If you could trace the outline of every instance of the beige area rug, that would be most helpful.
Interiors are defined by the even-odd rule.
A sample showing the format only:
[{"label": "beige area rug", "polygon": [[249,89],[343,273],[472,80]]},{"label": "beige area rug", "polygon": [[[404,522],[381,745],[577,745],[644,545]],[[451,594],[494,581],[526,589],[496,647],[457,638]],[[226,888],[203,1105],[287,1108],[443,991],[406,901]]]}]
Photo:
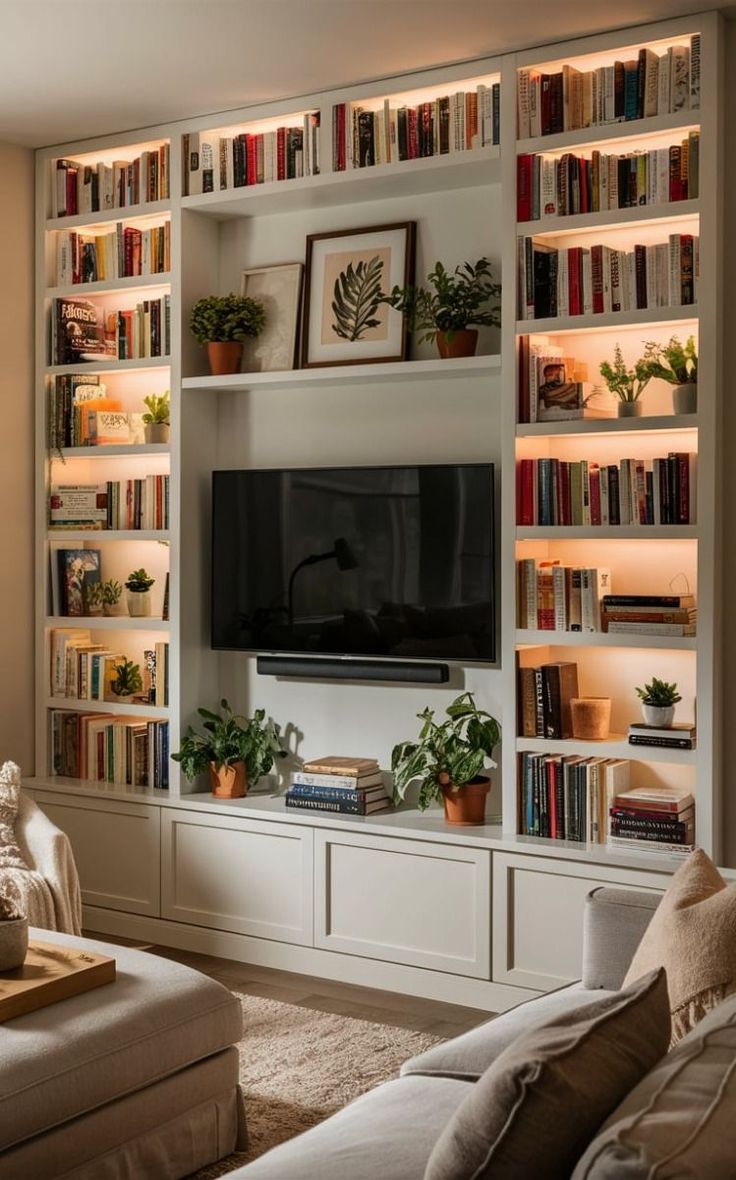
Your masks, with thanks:
[{"label": "beige area rug", "polygon": [[432,1035],[320,1011],[253,996],[239,995],[243,1007],[245,1035],[240,1044],[240,1080],[244,1088],[250,1147],[196,1173],[196,1180],[220,1177],[318,1123],[362,1093],[397,1075],[402,1062],[442,1040]]}]

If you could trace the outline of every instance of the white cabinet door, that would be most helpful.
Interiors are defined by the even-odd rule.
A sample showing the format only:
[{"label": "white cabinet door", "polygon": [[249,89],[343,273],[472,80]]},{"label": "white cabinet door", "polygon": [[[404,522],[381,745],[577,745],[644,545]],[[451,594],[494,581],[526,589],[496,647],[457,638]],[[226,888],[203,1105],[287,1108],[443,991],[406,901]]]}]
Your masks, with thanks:
[{"label": "white cabinet door", "polygon": [[479,978],[489,979],[490,926],[490,854],[484,850],[469,849],[438,843],[319,830],[315,832],[316,945],[324,949]]},{"label": "white cabinet door", "polygon": [[671,878],[665,873],[618,869],[606,866],[506,853],[493,853],[493,982],[549,991],[580,978],[582,969],[583,912],[586,895],[600,885],[664,892]]},{"label": "white cabinet door", "polygon": [[111,800],[105,800],[36,790],[30,792],[43,811],[70,839],[79,875],[84,904],[156,917],[160,916],[160,807]]},{"label": "white cabinet door", "polygon": [[312,945],[312,892],[313,856],[312,833],[310,827],[165,808],[162,835],[162,910],[164,918],[286,942]]}]

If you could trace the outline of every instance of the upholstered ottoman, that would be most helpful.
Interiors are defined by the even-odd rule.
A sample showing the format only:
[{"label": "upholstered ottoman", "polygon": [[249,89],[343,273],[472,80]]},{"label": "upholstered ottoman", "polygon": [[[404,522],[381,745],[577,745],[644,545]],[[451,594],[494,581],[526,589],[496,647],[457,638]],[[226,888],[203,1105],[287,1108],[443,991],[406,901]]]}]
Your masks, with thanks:
[{"label": "upholstered ottoman", "polygon": [[30,935],[43,941],[89,948],[117,959],[117,981],[0,1025],[0,1180],[53,1180],[116,1180],[151,1177],[161,1180],[183,1177],[245,1145],[245,1126],[238,1080],[238,1055],[234,1044],[242,1034],[240,1003],[223,986],[191,969],[152,954],[39,929]]}]

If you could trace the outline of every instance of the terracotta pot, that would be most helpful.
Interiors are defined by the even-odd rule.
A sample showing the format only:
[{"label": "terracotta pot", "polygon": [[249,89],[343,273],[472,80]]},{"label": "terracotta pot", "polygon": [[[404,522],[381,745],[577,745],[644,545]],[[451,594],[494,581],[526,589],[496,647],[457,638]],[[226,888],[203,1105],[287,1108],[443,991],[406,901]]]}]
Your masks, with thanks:
[{"label": "terracotta pot", "polygon": [[673,387],[673,409],[675,414],[693,414],[697,412],[697,382],[690,382]]},{"label": "terracotta pot", "polygon": [[170,435],[170,425],[167,423],[148,423],[144,425],[144,435],[146,444],[155,444],[168,443]]},{"label": "terracotta pot", "polygon": [[243,341],[237,341],[208,342],[207,349],[211,375],[227,375],[239,372],[242,360],[243,350]]},{"label": "terracotta pot", "polygon": [[490,780],[486,777],[480,777],[475,780],[462,786],[458,791],[454,791],[450,783],[442,785],[444,803],[445,819],[447,823],[462,826],[481,825],[485,823],[486,799],[490,789]]},{"label": "terracotta pot", "polygon": [[638,417],[642,416],[643,406],[640,400],[635,401],[619,401],[618,408],[618,417]]},{"label": "terracotta pot", "polygon": [[446,333],[438,331],[436,339],[439,353],[443,359],[471,356],[475,355],[478,337],[478,329],[466,329],[455,331],[449,340]]},{"label": "terracotta pot", "polygon": [[608,737],[610,729],[611,698],[591,697],[589,698],[571,698],[572,733],[574,738],[581,740],[604,740]]},{"label": "terracotta pot", "polygon": [[213,796],[221,798],[236,798],[245,796],[247,792],[247,783],[244,762],[240,761],[236,763],[222,766],[218,769],[214,763],[210,763],[210,779]]},{"label": "terracotta pot", "polygon": [[16,969],[22,965],[26,956],[28,944],[28,921],[26,917],[0,921],[0,972],[8,971]]}]

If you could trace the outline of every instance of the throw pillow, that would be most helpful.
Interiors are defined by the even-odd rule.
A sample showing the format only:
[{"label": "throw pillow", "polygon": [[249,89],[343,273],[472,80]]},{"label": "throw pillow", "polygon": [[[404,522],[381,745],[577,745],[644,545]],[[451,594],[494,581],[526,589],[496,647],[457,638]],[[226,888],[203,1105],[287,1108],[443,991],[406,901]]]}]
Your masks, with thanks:
[{"label": "throw pillow", "polygon": [[20,769],[15,763],[7,761],[0,768],[0,869],[26,869],[27,866],[23,858],[15,836],[15,826],[19,803],[20,789]]},{"label": "throw pillow", "polygon": [[736,1068],[736,994],[715,1009],[652,1069],[621,1103],[586,1150],[571,1180],[642,1180],[704,1177],[708,1180],[726,1180],[736,1172]]},{"label": "throw pillow", "polygon": [[698,849],[679,867],[653,916],[636,952],[624,981],[624,986],[656,967],[663,966],[666,970],[670,997],[673,1044],[690,1031],[705,1014],[736,989],[736,884],[727,885],[707,855]]},{"label": "throw pillow", "polygon": [[464,1099],[438,1139],[427,1165],[425,1180],[523,1180],[544,1176],[545,1180],[567,1180],[584,1149],[603,1121],[666,1051],[669,1038],[669,1010],[665,972],[659,968],[622,991],[591,1002],[521,1035],[497,1058]]}]

